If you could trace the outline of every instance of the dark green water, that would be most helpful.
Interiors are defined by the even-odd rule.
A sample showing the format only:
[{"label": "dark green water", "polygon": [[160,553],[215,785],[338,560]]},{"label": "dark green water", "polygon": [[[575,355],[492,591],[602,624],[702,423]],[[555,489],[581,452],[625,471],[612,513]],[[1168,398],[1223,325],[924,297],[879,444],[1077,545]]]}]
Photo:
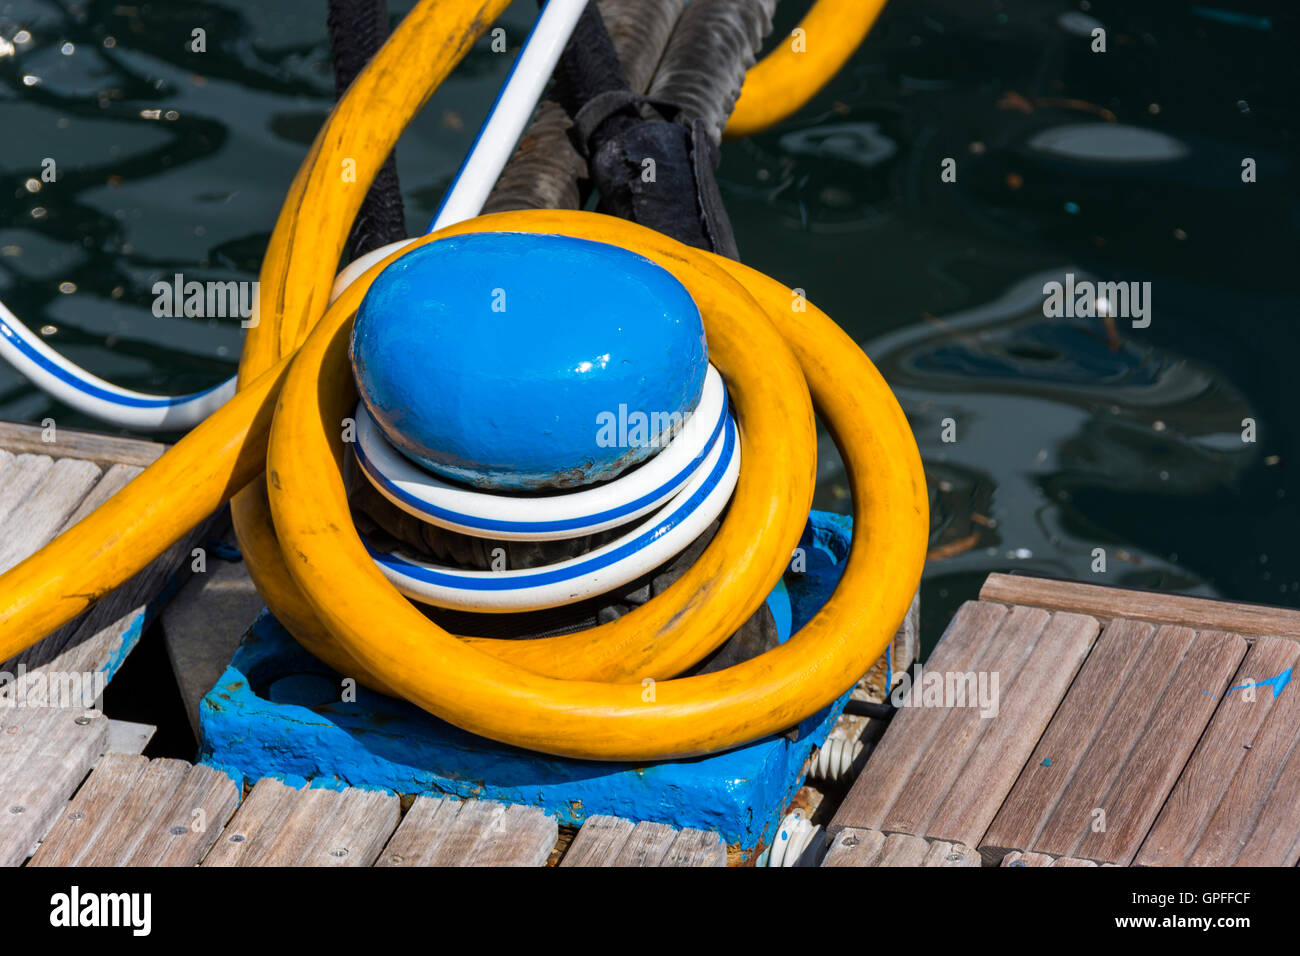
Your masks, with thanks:
[{"label": "dark green water", "polygon": [[[1012,569],[1293,606],[1300,604],[1296,463],[1300,458],[1293,363],[1298,347],[1296,15],[1255,4],[894,0],[848,68],[803,113],[774,131],[725,147],[720,179],[745,261],[806,292],[861,342],[895,388],[918,436],[931,489],[933,528],[923,603],[927,644],[989,571]],[[49,2],[0,2],[0,37],[31,34],[0,61],[0,298],[74,360],[125,386],[168,393],[195,390],[232,375],[242,339],[237,320],[155,319],[150,288],[159,278],[254,279],[284,190],[333,100],[323,3]],[[410,231],[422,231],[505,76],[509,61],[481,43],[432,100],[398,146]],[[1080,279],[1149,283],[1149,325],[1044,315],[1043,285],[1069,273]],[[92,426],[0,367],[0,418]],[[847,489],[833,447],[823,439],[818,506],[847,511]],[[522,1],[502,21],[514,52],[536,8]],[[57,161],[59,181],[29,190],[47,156]],[[788,32],[804,5],[784,0],[777,34]],[[207,53],[185,50],[195,26],[207,30]],[[1093,28],[1106,29],[1106,52],[1091,52]],[[1257,182],[1242,183],[1242,159],[1254,159]],[[1254,419],[1257,441],[1242,442],[1245,418]],[[943,160],[954,159],[956,182],[941,179]],[[1093,571],[1096,548],[1105,549],[1106,572]]]}]

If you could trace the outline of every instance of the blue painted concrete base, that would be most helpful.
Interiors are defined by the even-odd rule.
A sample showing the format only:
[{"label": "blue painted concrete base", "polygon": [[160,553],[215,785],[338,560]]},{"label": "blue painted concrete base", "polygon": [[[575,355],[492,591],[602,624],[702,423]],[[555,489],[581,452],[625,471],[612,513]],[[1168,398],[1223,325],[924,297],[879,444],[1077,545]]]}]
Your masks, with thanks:
[{"label": "blue painted concrete base", "polygon": [[[354,786],[386,788],[399,793],[435,793],[540,806],[564,824],[579,824],[590,815],[603,814],[715,831],[742,854],[768,842],[783,810],[802,782],[804,762],[813,748],[822,744],[849,695],[802,722],[794,731],[708,757],[641,765],[588,762],[529,752],[464,732],[406,702],[357,687],[355,701],[341,702],[342,678],[299,646],[265,611],[243,640],[225,674],[200,704],[201,761],[239,770],[251,781],[267,775],[336,780]],[[815,614],[835,588],[847,553],[851,524],[848,517],[813,511],[792,567],[768,599],[783,642]]]}]

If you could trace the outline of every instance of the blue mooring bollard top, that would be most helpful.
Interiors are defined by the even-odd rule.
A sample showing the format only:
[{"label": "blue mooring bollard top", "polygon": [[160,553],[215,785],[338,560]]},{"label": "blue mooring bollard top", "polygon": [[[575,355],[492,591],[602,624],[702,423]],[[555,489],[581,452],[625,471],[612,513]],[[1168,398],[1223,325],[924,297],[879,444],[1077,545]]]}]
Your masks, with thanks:
[{"label": "blue mooring bollard top", "polygon": [[658,452],[699,402],[708,364],[702,317],[688,292],[670,273],[644,257],[615,246],[561,236],[514,233],[481,233],[440,240],[407,253],[383,271],[369,289],[355,319],[350,352],[361,397],[390,442],[407,456],[441,477],[484,489],[521,490],[574,487],[611,478]]}]

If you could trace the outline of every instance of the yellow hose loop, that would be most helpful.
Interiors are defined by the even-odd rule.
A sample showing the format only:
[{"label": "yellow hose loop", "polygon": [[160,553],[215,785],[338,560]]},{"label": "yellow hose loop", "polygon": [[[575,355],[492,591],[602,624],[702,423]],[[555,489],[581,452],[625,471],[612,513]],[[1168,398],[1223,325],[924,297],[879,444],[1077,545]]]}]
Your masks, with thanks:
[{"label": "yellow hose loop", "polygon": [[[258,320],[246,336],[240,364],[240,385],[254,380],[283,357],[292,354],[325,311],[350,226],[374,177],[408,122],[476,40],[503,11],[510,0],[421,0],[408,14],[332,110],[291,185],[269,242],[260,276]],[[307,647],[340,671],[366,681],[365,668],[310,638],[323,630],[283,567],[261,481],[237,495],[231,504],[232,518],[248,570],[268,607]]]},{"label": "yellow hose loop", "polygon": [[[671,239],[639,228],[635,235],[655,237],[643,253],[676,274],[690,289],[705,318],[711,359],[728,376],[742,442],[742,474],[721,529],[689,570],[656,599],[607,624],[570,635],[526,641],[475,639],[475,643],[492,655],[549,676],[576,679],[635,681],[673,676],[719,647],[759,606],[785,570],[804,527],[815,484],[815,422],[805,381],[792,354],[763,311],[723,269],[708,260],[682,261]],[[332,637],[275,558],[281,547],[264,530],[269,524],[239,524],[242,547],[259,553],[254,579],[272,611],[304,646],[344,673],[379,689],[385,689],[330,642]],[[328,334],[350,318],[368,284],[395,256],[391,256],[354,282],[321,321]],[[478,219],[424,237],[401,252],[447,236],[484,230],[487,219]],[[748,314],[747,322],[715,324],[709,317],[721,313]],[[605,235],[626,225],[601,216]],[[350,376],[338,386],[355,402]],[[263,575],[268,567],[277,567],[268,592]]]},{"label": "yellow hose loop", "polygon": [[741,92],[724,132],[725,138],[742,138],[764,130],[789,117],[809,102],[847,62],[867,35],[887,0],[817,0],[792,34],[746,73]]},{"label": "yellow hose loop", "polygon": [[[829,319],[809,304],[805,313],[791,311],[791,291],[751,270],[679,244],[635,225],[587,213],[532,211],[481,217],[463,229],[557,233],[618,244],[654,259],[665,246],[686,262],[718,264],[738,278],[777,322],[801,362],[855,480],[854,507],[858,524],[841,583],[821,613],[786,644],[726,671],[651,685],[554,679],[495,658],[439,629],[398,593],[373,564],[351,524],[339,466],[344,451],[338,423],[350,410],[346,309],[335,309],[299,352],[281,394],[268,455],[268,484],[278,537],[293,576],[338,644],[400,695],[471,732],[534,750],[583,759],[648,761],[714,752],[787,728],[842,694],[880,656],[909,605],[924,559],[927,502],[916,445],[896,400],[867,358]],[[744,325],[753,319],[735,311],[709,317],[714,323]],[[751,352],[743,360],[761,366],[767,356]]]},{"label": "yellow hose loop", "polygon": [[[0,578],[0,652],[11,657],[136,572],[247,482],[234,511],[247,558],[265,600],[312,650],[340,671],[388,688],[470,730],[539,750],[595,759],[648,759],[711,752],[787,727],[835,698],[877,659],[904,613],[920,573],[926,530],[926,501],[917,451],[901,411],[871,363],[815,306],[794,313],[789,289],[752,270],[686,247],[629,224],[578,213],[527,213],[485,218],[459,228],[557,232],[624,245],[694,277],[688,287],[706,302],[720,341],[737,342],[729,371],[738,386],[752,369],[787,364],[792,349],[849,467],[858,525],[841,585],[819,616],[784,646],[724,672],[654,685],[555,679],[583,674],[587,666],[568,657],[526,662],[549,675],[492,657],[506,646],[458,640],[438,629],[396,592],[370,561],[351,526],[338,472],[338,421],[347,410],[346,327],[366,284],[344,299],[287,375],[288,356],[322,315],[349,224],[375,171],[412,114],[507,1],[422,0],[335,109],[296,178],[271,240],[262,275],[261,324],[250,333],[240,370],[245,389],[112,500],[50,546]],[[767,511],[725,523],[718,537],[764,528],[756,545],[727,555],[728,591],[706,578],[677,612],[663,594],[647,607],[672,612],[668,627],[639,635],[639,650],[599,629],[577,636],[591,655],[636,652],[603,677],[676,672],[717,645],[721,624],[694,629],[715,608],[757,606],[772,570],[761,557],[789,550],[791,529],[804,521],[813,459],[805,392],[787,373],[776,435],[752,434],[769,396],[752,387],[739,402],[743,442],[781,447],[792,490]],[[264,483],[254,480],[264,459],[272,401],[289,376],[297,385],[278,407],[271,478],[278,527],[271,526]],[[783,346],[753,309],[752,295],[788,342]],[[522,645],[521,656],[551,652],[541,641]],[[309,490],[302,507],[292,499],[300,488]]]}]

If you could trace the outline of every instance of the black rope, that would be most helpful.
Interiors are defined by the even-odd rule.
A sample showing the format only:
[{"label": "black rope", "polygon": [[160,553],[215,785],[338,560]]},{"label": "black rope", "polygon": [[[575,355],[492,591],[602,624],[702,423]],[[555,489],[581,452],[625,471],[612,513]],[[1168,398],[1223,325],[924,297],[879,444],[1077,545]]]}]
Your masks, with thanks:
[{"label": "black rope", "polygon": [[[388,33],[387,0],[330,0],[327,19],[334,69],[336,98],[340,98],[381,46]],[[347,245],[348,259],[354,259],[372,250],[407,237],[403,205],[394,152],[389,154],[366,195],[352,228]]]},{"label": "black rope", "polygon": [[596,4],[588,3],[556,67],[552,95],[575,121],[570,132],[580,153],[588,159],[590,180],[586,188],[599,191],[598,210],[654,229],[691,246],[738,258],[734,236],[713,176],[719,155],[702,122],[677,105],[633,92]]},{"label": "black rope", "polygon": [[851,697],[844,709],[844,713],[854,715],[862,716],[884,720],[891,720],[897,709],[890,702],[882,702],[866,701]]}]

